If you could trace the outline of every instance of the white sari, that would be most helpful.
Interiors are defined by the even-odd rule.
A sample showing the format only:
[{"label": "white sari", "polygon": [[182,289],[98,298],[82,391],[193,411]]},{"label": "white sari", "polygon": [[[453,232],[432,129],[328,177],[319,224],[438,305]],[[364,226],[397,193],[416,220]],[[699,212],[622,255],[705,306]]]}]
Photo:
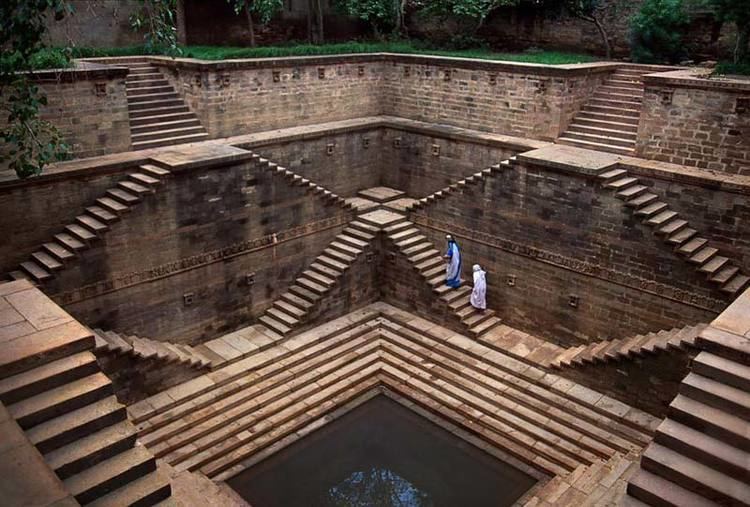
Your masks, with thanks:
[{"label": "white sari", "polygon": [[470,302],[473,307],[481,310],[485,310],[487,306],[486,303],[486,272],[482,270],[478,264],[473,265],[473,289],[470,298]]}]

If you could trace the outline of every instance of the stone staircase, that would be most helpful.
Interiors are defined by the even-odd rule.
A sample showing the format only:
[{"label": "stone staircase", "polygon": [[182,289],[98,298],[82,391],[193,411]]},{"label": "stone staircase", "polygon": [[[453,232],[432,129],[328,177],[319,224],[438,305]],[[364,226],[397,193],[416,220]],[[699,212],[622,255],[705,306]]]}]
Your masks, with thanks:
[{"label": "stone staircase", "polygon": [[571,390],[570,383],[480,345],[476,341],[380,303],[285,340],[282,346],[273,347],[211,374],[211,383],[198,378],[128,408],[139,430],[139,439],[157,456],[177,470],[198,471],[218,481],[252,461],[260,459],[303,436],[345,410],[376,394],[395,393],[467,430],[475,436],[543,472],[566,477],[583,467],[607,463],[612,457],[641,452],[659,421],[635,409],[617,415],[609,411],[612,401],[581,386]]},{"label": "stone staircase", "polygon": [[0,374],[0,399],[48,464],[79,503],[99,506],[154,505],[170,496],[169,479],[157,470],[154,457],[147,449],[136,442],[136,429],[127,419],[126,408],[114,397],[112,383],[101,371],[93,354],[94,337],[74,322],[53,333],[37,334],[16,339],[25,341],[22,348],[5,348],[6,353]]},{"label": "stone staircase", "polygon": [[416,201],[407,207],[406,211],[415,212],[427,206],[447,197],[453,193],[459,192],[468,186],[476,184],[490,176],[506,169],[517,160],[515,156],[508,159],[458,181],[442,189]]},{"label": "stone staircase", "polygon": [[604,83],[595,90],[593,97],[586,102],[579,113],[574,117],[568,128],[557,140],[561,143],[595,150],[634,156],[637,130],[642,106],[643,90],[643,75],[652,72],[653,69],[631,66],[626,66],[617,69]]},{"label": "stone staircase", "polygon": [[95,352],[108,352],[116,354],[128,354],[138,359],[161,361],[165,364],[175,363],[198,369],[209,369],[222,362],[214,358],[210,358],[198,349],[188,345],[177,344],[140,337],[133,335],[124,335],[111,331],[105,331],[101,329],[92,330],[95,340]]},{"label": "stone staircase", "polygon": [[377,229],[356,221],[336,236],[328,246],[296,280],[292,286],[259,318],[259,322],[283,336],[289,335],[305,320],[307,316],[336,285],[337,281],[370,246],[375,237],[374,233]]},{"label": "stone staircase", "polygon": [[464,283],[457,289],[452,289],[445,284],[445,261],[441,254],[413,223],[403,218],[403,220],[388,226],[384,230],[387,237],[408,260],[445,306],[451,315],[458,319],[461,324],[471,336],[478,337],[489,331],[502,322],[493,310],[488,309],[483,312],[478,310],[471,306],[469,298],[473,287]]},{"label": "stone staircase", "polygon": [[620,339],[607,340],[569,348],[548,363],[550,368],[557,369],[603,363],[610,361],[616,362],[670,350],[679,350],[694,346],[697,335],[706,328],[707,324],[700,324],[692,326],[688,326],[633,336]]},{"label": "stone staircase", "polygon": [[656,194],[650,191],[649,187],[641,183],[638,178],[630,176],[626,170],[617,168],[604,170],[598,177],[603,186],[616,192],[616,196],[625,202],[625,206],[634,210],[634,215],[642,219],[644,223],[652,228],[655,234],[659,236],[688,262],[694,265],[698,272],[705,275],[708,280],[719,287],[722,292],[731,296],[738,296],[750,283],[750,277],[745,274],[727,257],[720,255],[717,248],[710,246],[708,239],[701,236],[697,230],[691,227],[688,221],[683,218]]},{"label": "stone staircase", "polygon": [[208,140],[208,135],[195,114],[188,107],[170,83],[157,68],[145,61],[124,64],[129,68],[126,84],[132,144],[133,150],[138,150]]},{"label": "stone staircase", "polygon": [[642,455],[641,468],[628,484],[628,494],[647,505],[694,506],[725,505],[750,506],[750,346],[747,338],[710,327],[698,335],[697,344],[703,351],[693,360],[692,370],[680,385],[680,392],[670,405],[668,416],[659,426],[653,442]]},{"label": "stone staircase", "polygon": [[29,279],[34,282],[41,283],[51,280],[57,272],[79,259],[82,252],[88,249],[110,229],[110,224],[116,222],[147,196],[154,193],[157,187],[171,173],[167,170],[150,164],[144,164],[118,182],[116,187],[111,188],[91,206],[85,208],[84,212],[76,218],[74,223],[67,225],[48,242],[44,243],[39,251],[33,253],[30,259],[20,265],[20,270],[10,273],[10,279]]}]

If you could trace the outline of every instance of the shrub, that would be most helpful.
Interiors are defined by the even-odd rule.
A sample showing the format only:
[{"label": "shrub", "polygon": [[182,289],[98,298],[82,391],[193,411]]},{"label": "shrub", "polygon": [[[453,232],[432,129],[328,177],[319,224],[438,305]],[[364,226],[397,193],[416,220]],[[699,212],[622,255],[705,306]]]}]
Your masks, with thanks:
[{"label": "shrub", "polygon": [[683,9],[682,0],[645,0],[640,10],[631,21],[631,55],[634,61],[644,63],[676,63],[686,55],[683,45],[683,34],[688,24],[688,19]]}]

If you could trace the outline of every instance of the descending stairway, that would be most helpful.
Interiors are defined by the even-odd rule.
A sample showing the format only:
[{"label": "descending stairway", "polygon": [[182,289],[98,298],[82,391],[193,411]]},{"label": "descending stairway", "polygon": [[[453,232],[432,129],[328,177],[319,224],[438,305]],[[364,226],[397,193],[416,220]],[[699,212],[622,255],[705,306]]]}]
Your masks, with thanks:
[{"label": "descending stairway", "polygon": [[458,181],[442,189],[416,201],[407,207],[407,211],[417,211],[427,206],[447,197],[453,193],[459,192],[468,186],[475,184],[490,176],[508,168],[516,159],[515,156],[508,159]]},{"label": "descending stairway", "polygon": [[[452,289],[445,284],[445,262],[442,255],[414,224],[404,218],[404,220],[384,228],[384,232],[397,248],[409,261],[444,304],[451,315],[458,319],[463,327],[474,337],[478,337],[499,325],[501,321],[495,314],[494,310],[488,309],[483,312],[476,309],[470,304],[469,297],[472,291],[472,287],[464,283],[459,289]],[[359,223],[355,222],[352,227],[359,227]]]},{"label": "descending stairway", "polygon": [[95,338],[95,352],[105,351],[117,354],[129,354],[136,358],[162,361],[166,364],[173,363],[182,364],[192,368],[201,369],[209,369],[214,366],[217,361],[208,357],[199,350],[188,345],[177,344],[140,337],[133,335],[122,335],[112,331],[105,331],[101,329],[94,329],[92,332]]},{"label": "descending stairway", "polygon": [[658,428],[653,442],[645,451],[641,460],[641,470],[630,480],[627,493],[645,504],[656,506],[706,506],[723,505],[750,506],[750,348],[747,338],[709,327],[698,337],[697,344],[703,350],[693,361],[692,370],[681,384],[679,394],[670,405],[668,416]]},{"label": "descending stairway", "polygon": [[617,69],[603,84],[596,89],[593,96],[583,106],[581,110],[573,119],[567,130],[558,138],[558,142],[584,148],[627,155],[634,155],[637,130],[642,106],[643,90],[643,75],[654,71],[636,66],[626,66]]},{"label": "descending stairway", "polygon": [[95,357],[90,351],[94,342],[89,336],[75,342],[65,341],[56,348],[48,342],[43,344],[29,343],[29,347],[43,346],[45,350],[25,357],[22,365],[6,365],[0,375],[0,398],[26,434],[61,480],[66,488],[81,504],[103,506],[154,505],[170,496],[170,486],[168,478],[156,469],[156,463],[152,454],[136,442],[136,429],[127,419],[126,408],[114,397],[112,383],[100,370]]},{"label": "descending stairway", "polygon": [[376,229],[369,227],[356,227],[353,223],[331,241],[328,246],[296,280],[294,284],[259,318],[260,322],[272,330],[284,336],[288,335],[304,321],[309,313],[318,306],[324,296],[334,288],[338,280],[366,250],[375,236]]},{"label": "descending stairway", "polygon": [[84,212],[76,218],[75,222],[66,226],[48,242],[44,243],[39,251],[33,253],[28,261],[22,263],[19,270],[9,274],[12,279],[26,278],[38,283],[51,280],[56,272],[62,270],[69,264],[79,259],[80,254],[92,246],[110,228],[110,224],[119,220],[123,214],[142,201],[144,197],[155,192],[155,188],[171,173],[167,170],[150,164],[145,164],[118,182],[117,186],[110,189],[91,206],[85,208]]},{"label": "descending stairway", "polygon": [[445,329],[422,331],[416,317],[394,309],[405,320],[391,319],[388,310],[380,312],[365,309],[289,339],[282,344],[238,362],[208,385],[198,379],[166,391],[167,406],[154,399],[134,405],[130,414],[139,426],[139,439],[160,458],[179,470],[198,471],[219,481],[241,463],[276,444],[284,444],[309,432],[308,426],[319,427],[323,418],[346,403],[353,403],[380,388],[401,395],[463,427],[469,427],[473,435],[552,475],[568,476],[580,467],[603,463],[613,457],[639,451],[648,441],[657,420],[636,410],[616,416],[598,405],[599,398],[586,395],[587,389],[557,390],[554,385],[559,379]]},{"label": "descending stairway", "polygon": [[126,82],[132,146],[136,150],[207,140],[208,135],[196,115],[192,112],[158,68],[144,61],[124,64],[130,67]]},{"label": "descending stairway", "polygon": [[696,229],[691,228],[689,222],[681,217],[679,213],[672,209],[636,177],[631,177],[625,169],[605,169],[598,177],[604,186],[615,191],[618,198],[624,201],[626,206],[634,210],[634,214],[654,229],[654,233],[662,237],[664,241],[672,247],[710,281],[720,287],[721,291],[731,296],[739,295],[750,282],[750,277],[745,274],[727,257],[719,255],[719,250],[709,245],[709,240],[701,236]]},{"label": "descending stairway", "polygon": [[673,349],[679,350],[694,346],[697,335],[706,328],[707,324],[699,324],[692,326],[688,326],[633,336],[620,339],[607,340],[569,348],[550,361],[549,366],[555,369],[616,361],[627,360],[637,357],[641,357],[649,353],[657,353]]}]

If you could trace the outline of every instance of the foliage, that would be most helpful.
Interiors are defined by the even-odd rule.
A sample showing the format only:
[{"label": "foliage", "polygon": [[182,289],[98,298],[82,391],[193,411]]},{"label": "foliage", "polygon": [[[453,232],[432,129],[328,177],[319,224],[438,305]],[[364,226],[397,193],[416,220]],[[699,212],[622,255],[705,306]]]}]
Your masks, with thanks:
[{"label": "foliage", "polygon": [[611,46],[608,35],[603,25],[600,21],[597,13],[597,9],[604,0],[540,0],[534,3],[536,3],[549,13],[566,12],[571,15],[585,21],[593,23],[596,27],[600,34],[607,58],[611,58]]},{"label": "foliage", "polygon": [[488,17],[497,9],[501,7],[512,6],[517,6],[522,0],[420,0],[417,4],[423,7],[424,12],[445,16],[456,16],[473,19],[476,22],[474,32],[481,28]]},{"label": "foliage", "polygon": [[676,63],[686,54],[683,46],[683,35],[688,23],[688,19],[683,9],[682,0],[645,0],[640,9],[631,21],[631,49],[633,60],[637,62],[648,63]]},{"label": "foliage", "polygon": [[720,62],[716,67],[713,73],[715,75],[741,75],[750,76],[750,63],[740,63]]},{"label": "foliage", "polygon": [[730,22],[735,24],[737,28],[737,35],[733,58],[733,63],[737,64],[748,61],[750,57],[750,5],[747,0],[705,0],[706,5],[714,10],[716,18],[722,22]]},{"label": "foliage", "polygon": [[140,7],[130,18],[131,27],[136,31],[144,31],[146,54],[160,53],[175,57],[181,54],[177,39],[176,16],[176,0],[140,0]]},{"label": "foliage", "polygon": [[399,33],[403,24],[403,9],[404,5],[402,0],[336,0],[336,6],[343,12],[348,15],[362,20],[368,22],[373,29],[376,35],[387,33]]},{"label": "foliage", "polygon": [[272,19],[275,14],[283,8],[283,4],[282,0],[227,0],[232,6],[235,11],[238,15],[248,9],[260,19],[261,23],[267,23]]},{"label": "foliage", "polygon": [[44,52],[43,35],[46,29],[47,17],[52,13],[56,19],[62,19],[70,10],[68,3],[62,0],[3,0],[0,4],[0,90],[0,105],[6,121],[0,130],[0,162],[4,162],[22,178],[39,174],[48,163],[68,157],[69,150],[57,129],[48,122],[39,118],[39,109],[46,104],[46,97],[33,82],[33,70],[47,66],[68,67],[71,57],[66,51]]},{"label": "foliage", "polygon": [[[292,44],[281,46],[266,46],[254,48],[244,47],[209,46],[185,46],[181,47],[185,57],[209,60],[217,60],[247,58],[276,58],[294,56],[307,56],[382,52],[431,55],[547,64],[551,65],[590,62],[598,60],[590,55],[549,51],[543,51],[535,53],[500,53],[484,48],[461,50],[448,50],[429,46],[413,41],[394,41],[392,42],[352,42],[320,45],[306,44]],[[72,49],[73,57],[98,57],[143,55],[143,45],[113,48],[95,48],[77,47]]]}]

